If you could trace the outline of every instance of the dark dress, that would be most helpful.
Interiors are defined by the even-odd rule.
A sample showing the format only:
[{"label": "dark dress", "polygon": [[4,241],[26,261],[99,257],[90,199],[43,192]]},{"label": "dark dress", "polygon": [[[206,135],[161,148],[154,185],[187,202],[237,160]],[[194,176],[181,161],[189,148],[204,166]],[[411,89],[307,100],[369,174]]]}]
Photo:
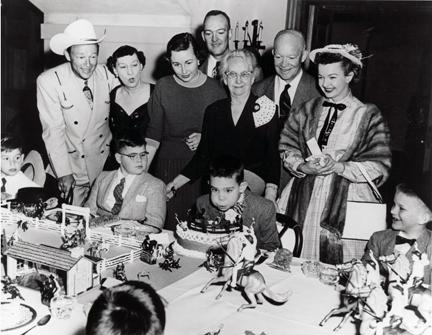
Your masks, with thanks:
[{"label": "dark dress", "polygon": [[[149,123],[148,106],[148,101],[134,110],[130,115],[115,101],[117,92],[121,85],[119,85],[112,90],[110,94],[110,104],[109,125],[114,139],[119,137],[132,131],[136,131],[145,137],[148,123]],[[105,163],[104,170],[109,171],[117,169],[119,165],[115,159],[114,152],[111,151],[110,155]],[[150,84],[150,97],[155,87],[155,84]]]},{"label": "dark dress", "polygon": [[[142,105],[137,108],[129,115],[120,105],[116,103],[116,99],[117,90],[122,86],[118,86],[112,90],[110,94],[110,109],[109,122],[110,128],[114,138],[118,137],[118,136],[129,132],[132,130],[136,130],[140,132],[144,136],[145,136],[149,120],[148,109],[147,111],[148,102]],[[155,86],[154,84],[150,84],[150,96],[153,91]]]},{"label": "dark dress", "polygon": [[247,101],[236,126],[233,121],[231,111],[231,104],[230,99],[219,100],[208,107],[204,117],[201,141],[195,154],[191,161],[183,169],[182,174],[192,180],[207,174],[210,161],[215,158],[221,155],[229,155],[240,158],[246,169],[258,175],[267,183],[272,183],[278,185],[280,174],[279,156],[278,147],[279,137],[277,113],[275,113],[272,119],[267,123],[255,128],[253,114],[256,108],[256,103],[257,97],[251,94]]},{"label": "dark dress", "polygon": [[[186,137],[195,132],[200,133],[205,109],[209,105],[218,100],[226,97],[225,91],[220,86],[216,80],[209,78],[200,86],[192,88],[182,86],[176,82],[172,75],[161,78],[156,84],[155,89],[149,101],[149,111],[150,121],[147,131],[147,137],[159,142],[160,146],[151,167],[156,177],[167,183],[173,180],[192,157],[194,152],[190,150],[185,142]],[[178,214],[180,218],[184,217],[187,211],[194,203],[196,199],[200,194],[200,181],[184,185],[177,193],[176,196],[167,203],[167,213],[164,229],[174,229],[176,222],[174,214]]]}]

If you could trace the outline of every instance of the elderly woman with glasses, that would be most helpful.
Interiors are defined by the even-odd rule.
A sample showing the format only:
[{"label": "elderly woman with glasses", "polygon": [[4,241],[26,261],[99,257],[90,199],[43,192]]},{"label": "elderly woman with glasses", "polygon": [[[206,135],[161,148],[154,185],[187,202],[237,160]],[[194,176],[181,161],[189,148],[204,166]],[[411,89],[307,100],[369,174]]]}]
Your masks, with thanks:
[{"label": "elderly woman with glasses", "polygon": [[207,107],[204,117],[201,141],[193,158],[176,178],[167,185],[168,198],[184,184],[206,174],[208,170],[209,163],[212,159],[222,155],[229,155],[240,158],[245,166],[245,178],[252,192],[259,195],[263,194],[270,200],[275,201],[280,173],[280,169],[278,149],[279,133],[276,105],[265,96],[258,98],[251,93],[257,62],[253,53],[247,50],[235,50],[228,53],[221,62],[220,71],[224,82],[227,86],[230,94],[229,98],[220,100]]}]

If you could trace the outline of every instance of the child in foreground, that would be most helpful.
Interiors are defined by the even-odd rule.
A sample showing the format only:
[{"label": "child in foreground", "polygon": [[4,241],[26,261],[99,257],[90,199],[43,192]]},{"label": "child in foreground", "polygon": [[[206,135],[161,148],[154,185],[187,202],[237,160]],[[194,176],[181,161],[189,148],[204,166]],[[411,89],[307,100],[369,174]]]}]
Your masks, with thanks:
[{"label": "child in foreground", "polygon": [[86,335],[162,335],[165,327],[165,311],[163,303],[161,299],[154,289],[149,284],[139,281],[128,281],[114,287],[104,290],[98,298],[94,302],[89,312],[87,320],[86,331]]},{"label": "child in foreground", "polygon": [[368,241],[363,259],[365,261],[370,260],[369,251],[372,251],[375,258],[377,259],[381,256],[389,256],[395,253],[406,255],[411,264],[413,263],[413,257],[417,257],[418,252],[426,254],[429,260],[429,264],[424,267],[424,284],[431,284],[432,258],[432,232],[427,228],[427,224],[432,220],[432,214],[430,210],[415,192],[407,184],[399,184],[396,188],[396,192],[394,198],[394,204],[391,211],[392,219],[392,228],[374,233]]},{"label": "child in foreground", "polygon": [[211,162],[209,174],[210,194],[199,197],[196,202],[196,208],[198,213],[203,213],[211,219],[215,219],[219,218],[223,215],[226,219],[232,222],[236,220],[236,217],[240,216],[242,220],[242,224],[249,227],[253,224],[254,229],[257,240],[257,248],[272,251],[281,246],[276,226],[276,213],[274,204],[270,201],[259,196],[252,194],[247,188],[247,184],[244,180],[244,167],[240,160],[231,156],[220,156]]},{"label": "child in foreground", "polygon": [[28,178],[21,170],[24,159],[23,147],[21,142],[17,137],[7,137],[1,138],[1,200],[14,199],[19,189],[31,187],[35,187],[39,188],[42,187]]}]

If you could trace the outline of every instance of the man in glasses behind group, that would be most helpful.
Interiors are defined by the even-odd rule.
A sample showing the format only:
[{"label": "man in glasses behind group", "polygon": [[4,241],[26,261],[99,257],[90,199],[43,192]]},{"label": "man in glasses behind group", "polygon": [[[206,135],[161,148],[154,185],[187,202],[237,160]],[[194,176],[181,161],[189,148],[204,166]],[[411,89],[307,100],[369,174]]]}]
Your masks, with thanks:
[{"label": "man in glasses behind group", "polygon": [[164,224],[166,212],[166,191],[165,184],[160,180],[147,173],[147,158],[146,143],[144,139],[137,134],[132,133],[114,140],[114,147],[115,157],[120,166],[118,170],[102,172],[96,180],[91,191],[91,193],[86,205],[90,210],[93,215],[106,216],[117,216],[121,219],[134,220],[145,220],[146,223],[162,228]]}]

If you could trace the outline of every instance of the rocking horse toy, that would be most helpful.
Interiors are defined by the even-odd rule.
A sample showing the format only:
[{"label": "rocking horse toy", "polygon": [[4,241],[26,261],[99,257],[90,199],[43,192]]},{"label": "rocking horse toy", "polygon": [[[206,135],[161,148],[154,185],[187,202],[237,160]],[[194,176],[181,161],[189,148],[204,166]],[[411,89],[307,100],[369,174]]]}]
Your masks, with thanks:
[{"label": "rocking horse toy", "polygon": [[223,293],[229,285],[233,286],[237,285],[241,287],[250,302],[249,304],[243,304],[236,310],[239,311],[248,308],[255,308],[257,304],[263,304],[263,295],[275,302],[281,304],[286,302],[291,294],[291,292],[277,293],[272,291],[266,284],[264,278],[261,273],[253,269],[254,263],[253,257],[255,256],[256,248],[256,236],[255,238],[253,227],[244,227],[244,231],[234,233],[229,239],[224,259],[224,264],[220,269],[219,273],[206,284],[201,291],[202,294],[208,289],[210,285],[218,283],[225,283],[215,299],[220,299]]}]

